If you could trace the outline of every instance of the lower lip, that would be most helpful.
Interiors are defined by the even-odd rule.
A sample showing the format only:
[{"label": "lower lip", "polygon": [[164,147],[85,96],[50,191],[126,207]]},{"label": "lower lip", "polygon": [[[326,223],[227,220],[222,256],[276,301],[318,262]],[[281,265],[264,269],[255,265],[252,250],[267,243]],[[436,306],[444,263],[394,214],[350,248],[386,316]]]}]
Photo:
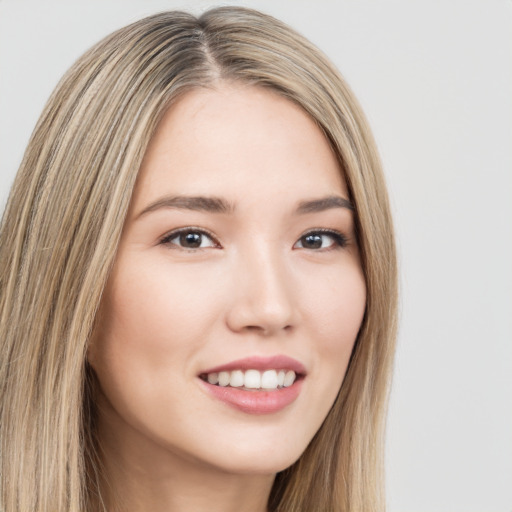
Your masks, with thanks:
[{"label": "lower lip", "polygon": [[254,391],[249,391],[242,389],[227,386],[225,387],[209,384],[208,382],[201,380],[202,384],[208,392],[216,398],[224,402],[230,406],[245,413],[262,415],[275,413],[282,410],[296,400],[301,390],[303,379],[298,379],[291,386],[269,391],[264,390]]}]

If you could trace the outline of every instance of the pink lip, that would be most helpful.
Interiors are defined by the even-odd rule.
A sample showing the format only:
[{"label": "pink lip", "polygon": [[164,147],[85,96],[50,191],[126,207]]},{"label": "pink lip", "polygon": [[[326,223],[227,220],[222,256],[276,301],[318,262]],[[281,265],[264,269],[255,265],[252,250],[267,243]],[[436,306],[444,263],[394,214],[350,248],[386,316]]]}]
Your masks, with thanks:
[{"label": "pink lip", "polygon": [[201,384],[205,389],[211,395],[232,407],[248,414],[269,414],[279,412],[294,401],[298,396],[302,387],[303,379],[295,380],[295,383],[288,387],[270,391],[248,391],[240,388],[224,387],[210,384],[206,381],[200,380]]},{"label": "pink lip", "polygon": [[292,370],[297,374],[304,375],[306,374],[306,370],[303,364],[293,358],[283,355],[277,355],[275,356],[266,357],[260,356],[255,356],[232,361],[228,363],[204,370],[200,374],[217,373],[221,371],[244,370],[254,369],[256,370],[263,371],[272,369],[281,370],[279,369]]},{"label": "pink lip", "polygon": [[279,412],[296,400],[300,393],[306,372],[305,366],[296,360],[284,355],[279,355],[268,357],[256,356],[237,360],[205,370],[200,375],[225,371],[254,369],[261,371],[272,369],[280,370],[281,369],[292,370],[297,374],[298,378],[291,386],[274,390],[251,390],[213,385],[202,379],[199,379],[201,385],[210,395],[236,409],[245,413],[259,415]]}]

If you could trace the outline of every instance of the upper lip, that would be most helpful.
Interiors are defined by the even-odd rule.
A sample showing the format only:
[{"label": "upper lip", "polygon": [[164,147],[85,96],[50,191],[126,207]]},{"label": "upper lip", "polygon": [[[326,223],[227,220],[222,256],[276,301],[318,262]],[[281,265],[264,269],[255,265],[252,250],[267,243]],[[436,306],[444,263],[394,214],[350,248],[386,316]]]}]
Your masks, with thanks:
[{"label": "upper lip", "polygon": [[253,356],[236,360],[204,370],[201,374],[217,373],[222,371],[245,370],[252,369],[262,371],[273,369],[293,370],[296,374],[305,375],[306,373],[306,369],[304,365],[295,359],[284,355],[269,356]]}]

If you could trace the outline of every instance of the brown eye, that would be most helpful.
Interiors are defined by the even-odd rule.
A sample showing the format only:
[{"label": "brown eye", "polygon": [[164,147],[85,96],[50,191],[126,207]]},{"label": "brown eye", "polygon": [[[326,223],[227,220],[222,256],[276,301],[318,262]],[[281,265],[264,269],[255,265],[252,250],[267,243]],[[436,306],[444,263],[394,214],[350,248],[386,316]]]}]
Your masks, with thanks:
[{"label": "brown eye", "polygon": [[179,243],[182,247],[191,248],[200,248],[202,241],[202,234],[193,232],[188,233],[183,233],[179,235]]},{"label": "brown eye", "polygon": [[347,238],[342,234],[335,231],[313,231],[315,232],[310,232],[304,235],[298,240],[294,246],[294,248],[313,250],[330,249],[347,246]]},{"label": "brown eye", "polygon": [[324,235],[314,234],[303,236],[300,240],[301,243],[303,248],[314,249],[318,249],[322,247]]},{"label": "brown eye", "polygon": [[218,245],[208,233],[198,230],[184,229],[171,233],[162,240],[162,244],[185,249],[199,249],[211,247],[218,247]]}]

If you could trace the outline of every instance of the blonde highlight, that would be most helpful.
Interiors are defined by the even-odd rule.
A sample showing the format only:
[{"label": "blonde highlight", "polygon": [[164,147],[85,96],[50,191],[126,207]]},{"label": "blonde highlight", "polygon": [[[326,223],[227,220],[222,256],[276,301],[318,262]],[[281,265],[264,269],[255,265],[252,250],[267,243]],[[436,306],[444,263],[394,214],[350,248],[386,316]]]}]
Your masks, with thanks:
[{"label": "blonde highlight", "polygon": [[162,13],[142,20],[111,34],[81,57],[62,79],[47,104],[34,131],[9,198],[0,229],[0,487],[0,511],[102,511],[101,464],[95,437],[94,378],[85,357],[104,288],[112,266],[144,152],[164,112],[182,95],[197,87],[213,87],[220,81],[232,81],[272,89],[302,107],[322,129],[339,159],[355,208],[358,237],[368,296],[366,313],[339,396],[321,428],[297,463],[278,475],[268,503],[271,512],[338,511],[382,511],[385,507],[383,489],[383,436],[396,329],[397,275],[393,230],[386,190],[376,147],[363,114],[351,91],[329,61],[310,43],[286,25],[266,15],[246,8],[227,7],[210,10],[198,18],[183,12]]}]

